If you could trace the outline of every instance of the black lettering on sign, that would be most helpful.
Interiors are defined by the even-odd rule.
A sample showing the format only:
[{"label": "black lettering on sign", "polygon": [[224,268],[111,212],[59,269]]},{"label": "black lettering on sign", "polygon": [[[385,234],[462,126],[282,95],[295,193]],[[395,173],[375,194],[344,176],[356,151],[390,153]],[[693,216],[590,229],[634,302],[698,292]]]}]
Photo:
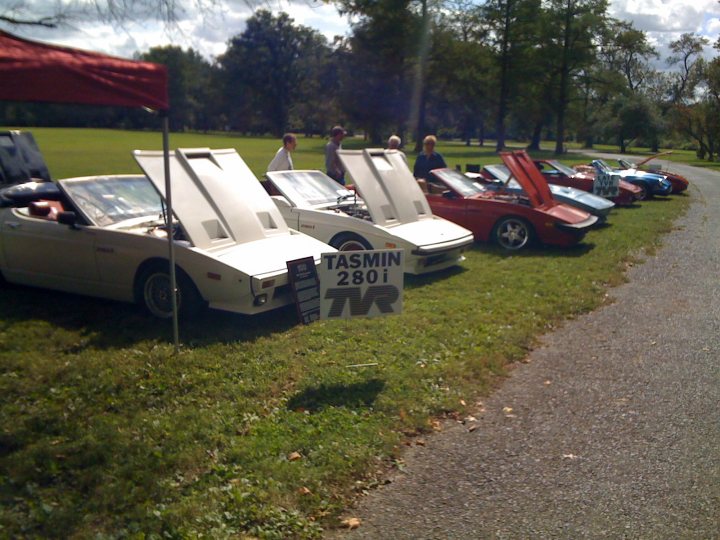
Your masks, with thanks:
[{"label": "black lettering on sign", "polygon": [[325,299],[333,300],[327,317],[341,317],[345,306],[349,302],[350,316],[363,316],[369,313],[373,305],[376,305],[381,313],[393,313],[393,309],[392,304],[398,300],[400,292],[396,286],[390,285],[377,285],[368,287],[363,297],[361,294],[361,287],[330,288],[326,290]]}]

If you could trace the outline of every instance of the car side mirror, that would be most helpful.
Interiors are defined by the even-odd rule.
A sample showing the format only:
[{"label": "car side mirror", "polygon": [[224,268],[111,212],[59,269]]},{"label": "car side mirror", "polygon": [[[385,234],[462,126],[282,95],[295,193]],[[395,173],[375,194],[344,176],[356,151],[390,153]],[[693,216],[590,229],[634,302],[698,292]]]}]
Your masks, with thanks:
[{"label": "car side mirror", "polygon": [[442,197],[448,199],[452,199],[456,198],[456,196],[454,192],[450,190],[446,190],[442,192]]},{"label": "car side mirror", "polygon": [[71,211],[62,211],[57,214],[57,219],[58,223],[66,225],[73,229],[78,229],[77,224],[76,226],[77,220],[77,216],[75,212]]}]

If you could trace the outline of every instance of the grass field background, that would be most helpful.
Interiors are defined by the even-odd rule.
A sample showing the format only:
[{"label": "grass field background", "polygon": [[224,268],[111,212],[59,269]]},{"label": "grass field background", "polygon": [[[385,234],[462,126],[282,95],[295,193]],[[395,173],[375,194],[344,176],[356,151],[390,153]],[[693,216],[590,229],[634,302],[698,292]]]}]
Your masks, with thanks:
[{"label": "grass field background", "polygon": [[[508,373],[508,366],[524,357],[542,333],[607,301],[607,288],[622,282],[625,268],[653,249],[687,207],[692,194],[656,199],[612,212],[608,225],[590,232],[583,243],[573,249],[537,248],[513,256],[487,244],[476,244],[460,267],[428,276],[405,278],[404,313],[393,317],[298,324],[292,307],[253,317],[211,312],[193,323],[181,321],[182,352],[173,355],[170,323],[152,319],[135,306],[34,289],[6,286],[0,298],[0,537],[187,538],[314,538],[338,523],[337,516],[357,494],[379,482],[388,467],[401,466],[403,442],[437,427],[436,419],[463,417]],[[136,171],[130,149],[160,149],[160,134],[96,130],[33,130],[54,177]],[[172,134],[171,146],[235,147],[257,174],[261,174],[279,145],[274,139]],[[450,164],[499,162],[491,149],[444,143],[439,146]],[[323,139],[301,139],[294,158],[297,168],[323,168]],[[345,146],[362,146],[362,140],[350,140]]]}]

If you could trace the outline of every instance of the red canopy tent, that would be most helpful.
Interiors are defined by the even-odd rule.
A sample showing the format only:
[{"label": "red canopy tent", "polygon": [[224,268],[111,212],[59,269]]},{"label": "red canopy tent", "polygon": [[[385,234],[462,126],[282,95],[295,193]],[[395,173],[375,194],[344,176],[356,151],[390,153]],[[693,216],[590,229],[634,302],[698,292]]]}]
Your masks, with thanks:
[{"label": "red canopy tent", "polygon": [[26,40],[0,30],[0,99],[4,100],[83,104],[149,108],[164,111],[168,110],[167,73],[165,66],[146,62],[138,62],[86,51]]},{"label": "red canopy tent", "polygon": [[[165,178],[167,213],[167,230],[172,231],[172,202],[169,169],[169,146],[167,69],[164,65],[127,60],[98,53],[26,40],[0,30],[0,100],[82,104],[147,108],[160,111],[163,119],[163,147],[165,155]],[[172,235],[168,235],[171,289],[176,292],[175,263]],[[175,347],[178,348],[178,328],[176,295],[173,295],[173,326]]]}]

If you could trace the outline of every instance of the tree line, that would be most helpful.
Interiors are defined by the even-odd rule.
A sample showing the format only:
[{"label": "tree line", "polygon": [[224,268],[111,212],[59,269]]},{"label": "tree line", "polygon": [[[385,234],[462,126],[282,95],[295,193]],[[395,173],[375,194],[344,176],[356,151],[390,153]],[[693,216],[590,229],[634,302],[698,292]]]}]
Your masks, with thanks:
[{"label": "tree line", "polygon": [[[711,44],[698,34],[685,34],[671,44],[671,56],[661,60],[645,34],[628,22],[609,17],[607,0],[488,0],[480,5],[469,0],[336,0],[341,14],[354,16],[350,34],[330,42],[315,29],[296,24],[286,12],[275,15],[261,8],[250,17],[243,32],[229,39],[226,52],[210,61],[194,50],[174,46],[156,47],[137,55],[138,59],[166,64],[170,75],[171,130],[222,131],[281,136],[285,131],[324,136],[332,125],[341,124],[380,145],[391,132],[418,142],[425,134],[464,139],[469,144],[491,138],[499,151],[509,138],[526,141],[530,149],[538,149],[541,140],[555,141],[555,153],[562,153],[567,140],[579,141],[589,148],[596,142],[616,144],[623,153],[629,145],[695,148],[699,157],[712,160],[717,156],[720,131],[720,56],[707,61],[702,54]],[[99,108],[25,104],[0,105],[0,122],[6,125],[121,127],[131,129],[154,128],[157,123],[142,111]]]}]

